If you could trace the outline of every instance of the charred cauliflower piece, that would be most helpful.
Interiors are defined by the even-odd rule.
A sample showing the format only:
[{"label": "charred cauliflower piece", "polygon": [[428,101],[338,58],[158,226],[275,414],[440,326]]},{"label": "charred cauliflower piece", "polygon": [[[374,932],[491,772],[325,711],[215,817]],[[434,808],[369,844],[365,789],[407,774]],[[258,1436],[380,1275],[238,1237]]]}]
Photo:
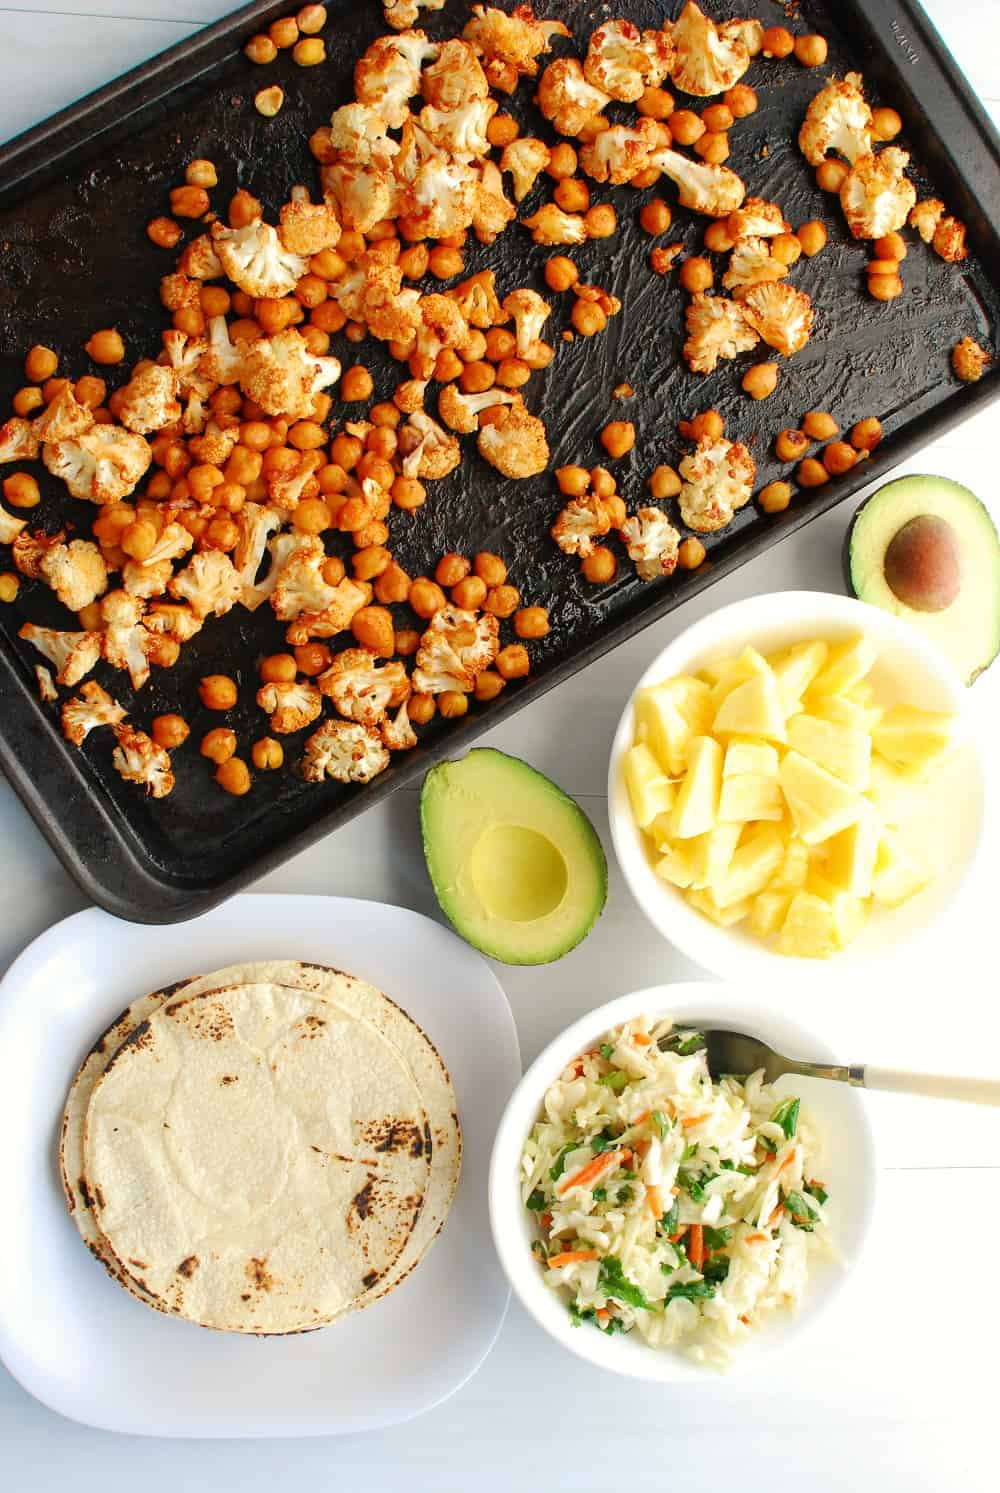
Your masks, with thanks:
[{"label": "charred cauliflower piece", "polygon": [[131,494],[153,460],[151,449],[142,436],[112,424],[98,424],[75,437],[46,444],[42,451],[42,459],[49,472],[63,480],[74,497],[100,504],[119,501]]},{"label": "charred cauliflower piece", "polygon": [[951,263],[961,262],[967,257],[965,225],[953,216],[944,215],[937,224],[931,240],[932,249],[945,261]]},{"label": "charred cauliflower piece", "polygon": [[392,751],[406,751],[415,748],[418,743],[418,739],[409,720],[407,701],[403,701],[394,718],[385,717],[380,724],[380,731],[384,745]]},{"label": "charred cauliflower piece", "polygon": [[743,313],[750,325],[767,344],[785,356],[790,357],[805,346],[811,334],[813,319],[812,303],[808,295],[784,283],[754,284],[743,292],[741,303]]},{"label": "charred cauliflower piece", "polygon": [[641,33],[634,24],[626,20],[613,20],[604,23],[592,33],[583,66],[586,81],[620,102],[637,102],[647,86],[657,86],[669,74],[676,60],[676,53],[670,34],[665,30],[648,30]]},{"label": "charred cauliflower piece", "polygon": [[416,657],[413,684],[418,691],[433,694],[451,690],[467,692],[474,688],[477,675],[491,665],[499,650],[499,622],[494,616],[447,606],[434,615],[422,637]]},{"label": "charred cauliflower piece", "polygon": [[967,336],[961,339],[953,348],[951,354],[951,366],[956,376],[964,382],[976,382],[982,377],[992,359],[990,355],[972,338]]},{"label": "charred cauliflower piece", "polygon": [[330,720],[324,722],[306,742],[299,773],[306,782],[321,782],[326,778],[345,783],[367,783],[389,766],[390,756],[378,732],[372,727],[354,722]]},{"label": "charred cauliflower piece", "polygon": [[258,707],[269,715],[269,727],[277,734],[287,734],[295,732],[311,724],[322,713],[322,697],[318,688],[307,681],[267,683],[257,691],[256,700]]},{"label": "charred cauliflower piece", "polygon": [[419,18],[419,14],[422,9],[431,12],[440,11],[444,6],[446,0],[383,0],[384,18],[391,27],[401,30],[413,26]]},{"label": "charred cauliflower piece", "polygon": [[841,205],[852,235],[860,239],[877,239],[902,228],[916,202],[916,188],[904,173],[910,159],[907,152],[895,146],[888,146],[878,154],[860,156],[843,182],[840,191]]},{"label": "charred cauliflower piece", "polygon": [[506,296],[502,304],[503,309],[514,322],[516,330],[516,352],[519,357],[525,357],[540,336],[542,328],[551,313],[551,306],[536,292],[528,288],[521,288],[513,291]]},{"label": "charred cauliflower piece", "polygon": [[92,410],[77,401],[72,385],[67,384],[60,390],[43,411],[32,423],[32,431],[37,442],[45,444],[76,438],[91,429],[95,423]]},{"label": "charred cauliflower piece", "polygon": [[371,601],[371,587],[345,576],[336,585],[332,599],[321,612],[305,612],[291,622],[286,631],[286,640],[290,645],[299,646],[314,638],[331,638],[348,628],[355,614]]},{"label": "charred cauliflower piece", "polygon": [[560,58],[548,64],[540,77],[536,101],[544,117],[550,121],[558,133],[568,136],[576,136],[611,102],[610,95],[586,81],[581,63],[574,58]]},{"label": "charred cauliflower piece", "polygon": [[340,378],[341,365],[336,358],[316,355],[310,352],[305,342],[296,330],[289,328],[270,337],[260,338],[246,349],[239,383],[243,393],[257,402],[266,413],[273,415],[283,414],[292,419],[309,418],[316,395]]},{"label": "charred cauliflower piece", "polygon": [[516,217],[516,209],[503,193],[503,182],[499,167],[490,159],[480,164],[480,177],[473,194],[472,226],[479,242],[490,245]]},{"label": "charred cauliflower piece", "polygon": [[470,43],[460,38],[453,38],[442,43],[437,58],[422,71],[420,83],[421,92],[426,103],[438,109],[447,110],[456,109],[474,99],[488,98],[489,84],[475,51]]},{"label": "charred cauliflower piece", "polygon": [[640,579],[647,581],[671,575],[677,567],[680,536],[663,511],[654,507],[643,507],[627,519],[620,532]]},{"label": "charred cauliflower piece", "polygon": [[521,404],[511,406],[494,421],[479,430],[477,445],[481,456],[505,476],[512,479],[522,479],[536,475],[544,470],[550,458],[545,426],[539,418],[530,414]]},{"label": "charred cauliflower piece", "polygon": [[313,204],[306,199],[297,197],[280,207],[278,234],[284,249],[295,255],[309,258],[327,248],[335,247],[341,236],[341,226],[334,213],[327,204]]},{"label": "charred cauliflower piece", "polygon": [[334,597],[335,587],[323,579],[322,569],[327,557],[321,540],[311,535],[299,543],[279,571],[270,599],[276,617],[280,620],[291,621],[303,613],[321,613]]},{"label": "charred cauliflower piece", "polygon": [[34,460],[39,456],[40,442],[28,420],[15,416],[0,425],[0,464],[23,460]]},{"label": "charred cauliflower piece", "polygon": [[912,208],[908,217],[908,224],[914,228],[925,243],[931,243],[938,225],[945,211],[945,204],[938,198],[929,198],[916,203]]},{"label": "charred cauliflower piece", "polygon": [[172,638],[180,644],[188,641],[201,630],[203,623],[188,606],[170,602],[154,601],[143,616],[143,624],[149,633]]},{"label": "charred cauliflower piece", "polygon": [[256,298],[276,298],[292,292],[297,282],[308,270],[308,260],[286,248],[274,227],[258,219],[245,227],[232,229],[215,221],[211,229],[215,251],[229,279],[247,294]]},{"label": "charred cauliflower piece", "polygon": [[741,208],[729,214],[726,225],[727,231],[736,242],[744,238],[767,238],[790,232],[791,227],[777,204],[758,197],[746,198]]},{"label": "charred cauliflower piece", "polygon": [[727,217],[738,209],[744,201],[745,185],[736,173],[724,166],[702,161],[694,161],[671,149],[660,149],[650,155],[648,164],[662,171],[678,188],[679,203],[685,208],[711,217]]},{"label": "charred cauliflower piece", "polygon": [[872,113],[861,89],[851,80],[834,80],[819,91],[810,102],[798,138],[799,147],[808,162],[815,167],[821,165],[831,153],[837,153],[853,166],[859,157],[872,154]]},{"label": "charred cauliflower piece", "polygon": [[399,448],[404,476],[436,480],[442,478],[460,464],[461,451],[457,440],[421,410],[412,412],[399,431]]},{"label": "charred cauliflower piece", "polygon": [[[196,393],[204,400],[210,396],[219,380],[209,378],[201,370],[201,361],[209,351],[209,344],[206,339],[193,337],[174,328],[169,328],[162,333],[163,348],[169,365],[176,376],[178,392],[182,395]],[[225,317],[219,318],[225,327]]]},{"label": "charred cauliflower piece", "polygon": [[482,98],[474,98],[456,108],[444,110],[426,104],[419,117],[419,124],[438,149],[462,161],[469,162],[486,154],[491,147],[486,132],[490,122],[498,107],[494,100]]},{"label": "charred cauliflower piece", "polygon": [[56,670],[56,683],[66,686],[74,686],[94,667],[101,655],[101,633],[86,631],[70,632],[41,627],[31,623],[23,623],[17,635],[31,644],[46,657]]},{"label": "charred cauliflower piece", "polygon": [[178,379],[172,368],[153,363],[134,373],[121,392],[118,409],[121,422],[127,429],[141,435],[174,423],[180,419],[182,411],[177,397]]},{"label": "charred cauliflower piece", "polygon": [[749,237],[738,240],[733,250],[722,281],[723,287],[733,292],[736,299],[740,299],[750,287],[773,282],[784,278],[789,272],[789,267],[772,255],[766,239]]},{"label": "charred cauliflower piece", "polygon": [[531,190],[538,176],[548,165],[551,153],[548,146],[541,140],[531,137],[522,137],[514,140],[504,147],[500,162],[500,171],[509,173],[513,178],[515,202],[520,203]]},{"label": "charred cauliflower piece", "polygon": [[698,444],[696,450],[681,461],[679,471],[683,481],[678,498],[681,517],[687,527],[698,532],[713,532],[726,526],[736,512],[750,500],[756,470],[754,461],[746,446],[722,438],[714,440],[706,436]]},{"label": "charred cauliflower piece", "polygon": [[144,601],[119,589],[106,595],[99,605],[105,629],[101,635],[102,656],[112,667],[127,671],[134,689],[141,689],[149,677],[150,670],[146,650],[150,637],[143,623]]},{"label": "charred cauliflower piece", "polygon": [[127,711],[95,681],[87,681],[83,685],[79,694],[64,702],[61,711],[62,732],[65,738],[77,747],[81,746],[91,730],[105,726],[115,727],[124,720]]},{"label": "charred cauliflower piece", "polygon": [[593,553],[596,541],[608,534],[611,528],[610,516],[602,499],[594,493],[588,493],[569,501],[559,514],[550,532],[552,539],[564,553],[584,558]]},{"label": "charred cauliflower piece", "polygon": [[117,745],[112,754],[112,764],[124,780],[142,785],[152,798],[162,798],[168,796],[175,785],[175,777],[171,768],[171,760],[167,751],[158,745],[145,733],[124,724],[117,724],[114,729]]},{"label": "charred cauliflower piece", "polygon": [[400,128],[408,116],[410,99],[420,91],[421,70],[424,64],[439,55],[440,45],[429,41],[424,32],[415,29],[394,37],[384,36],[376,39],[356,64],[354,74],[355,96],[358,102],[373,105],[383,117],[390,128]]},{"label": "charred cauliflower piece", "polygon": [[208,550],[194,555],[186,566],[173,577],[167,588],[173,597],[187,602],[196,616],[201,620],[210,615],[223,616],[240,600],[244,583],[226,553]]},{"label": "charred cauliflower piece", "polygon": [[584,243],[587,237],[586,225],[581,215],[566,213],[553,203],[547,203],[532,216],[521,220],[522,225],[530,229],[534,243],[547,246]]},{"label": "charred cauliflower piece", "polygon": [[234,518],[240,533],[231,558],[243,585],[241,599],[246,606],[248,591],[253,591],[257,573],[261,565],[269,537],[282,526],[282,514],[274,507],[260,503],[246,502]]},{"label": "charred cauliflower piece", "polygon": [[512,404],[520,402],[520,395],[515,392],[495,387],[478,394],[464,395],[455,384],[450,382],[442,388],[438,402],[438,414],[445,425],[451,430],[461,434],[472,434],[478,429],[478,415],[484,409],[501,404]]},{"label": "charred cauliflower piece", "polygon": [[692,297],[686,311],[686,323],[688,335],[683,348],[683,354],[692,372],[706,374],[713,372],[720,359],[733,359],[742,352],[751,350],[759,340],[757,332],[748,322],[739,305],[729,298],[698,293]]},{"label": "charred cauliflower piece", "polygon": [[19,534],[25,529],[27,521],[11,514],[0,506],[0,544],[12,545]]},{"label": "charred cauliflower piece", "polygon": [[474,4],[471,17],[463,31],[463,36],[473,47],[480,59],[491,87],[512,94],[521,77],[535,77],[538,71],[537,57],[550,51],[550,38],[555,35],[567,37],[571,34],[562,22],[537,20],[530,4],[521,4],[509,15],[497,8]]},{"label": "charred cauliflower piece", "polygon": [[721,29],[691,0],[674,23],[671,34],[676,56],[671,72],[672,82],[683,92],[705,98],[725,92],[743,76],[750,64],[751,55],[739,26]]},{"label": "charred cauliflower piece", "polygon": [[182,276],[197,280],[207,281],[222,277],[225,273],[223,266],[216,253],[210,233],[203,233],[186,245],[177,263],[178,272]]},{"label": "charred cauliflower piece", "polygon": [[15,535],[12,545],[12,558],[17,570],[28,579],[38,580],[42,577],[41,564],[49,550],[61,545],[65,538],[65,530],[50,535],[39,529],[34,531],[21,530]]},{"label": "charred cauliflower piece", "polygon": [[409,683],[404,664],[399,659],[379,666],[374,654],[365,649],[351,648],[335,656],[330,666],[317,680],[319,690],[331,699],[339,714],[347,719],[374,726],[383,719],[389,706],[400,702],[409,692]]},{"label": "charred cauliflower piece", "polygon": [[622,185],[651,166],[653,153],[669,146],[670,138],[664,126],[657,121],[644,118],[634,128],[623,125],[610,126],[580,148],[579,157],[581,169],[595,181]]},{"label": "charred cauliflower piece", "polygon": [[55,593],[62,604],[72,611],[77,612],[89,605],[107,590],[108,576],[105,562],[98,547],[90,541],[75,538],[68,544],[59,544],[46,550],[39,564],[40,575]]},{"label": "charred cauliflower piece", "polygon": [[491,269],[477,273],[463,281],[448,292],[449,297],[455,301],[470,327],[485,329],[506,321],[506,316],[495,291],[495,275]]}]

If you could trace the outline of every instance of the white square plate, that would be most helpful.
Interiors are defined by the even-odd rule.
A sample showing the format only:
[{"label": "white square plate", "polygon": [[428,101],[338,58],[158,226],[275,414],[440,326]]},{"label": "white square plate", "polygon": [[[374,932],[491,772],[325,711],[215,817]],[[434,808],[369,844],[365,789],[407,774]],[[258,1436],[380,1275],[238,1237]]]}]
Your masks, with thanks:
[{"label": "white square plate", "polygon": [[[70,917],[34,941],[0,983],[0,1183],[4,1220],[0,1235],[0,1358],[32,1395],[72,1419],[108,1430],[160,1436],[231,1437],[326,1435],[381,1427],[423,1413],[459,1388],[479,1367],[499,1333],[510,1293],[491,1244],[487,1207],[487,1168],[498,1119],[521,1071],[516,1029],[504,993],[485,961],[445,928],[411,911],[378,903],[316,896],[243,895],[183,926],[150,927],[121,922],[96,909]],[[443,1232],[417,1270],[389,1297],[325,1330],[267,1340],[213,1332],[151,1312],[116,1285],[86,1250],[66,1212],[58,1173],[57,1140],[65,1094],[76,1068],[93,1041],[131,1000],[174,980],[236,962],[273,958],[312,959],[355,973],[389,994],[418,1022],[438,1048],[453,1078],[464,1136],[464,1171]]]}]

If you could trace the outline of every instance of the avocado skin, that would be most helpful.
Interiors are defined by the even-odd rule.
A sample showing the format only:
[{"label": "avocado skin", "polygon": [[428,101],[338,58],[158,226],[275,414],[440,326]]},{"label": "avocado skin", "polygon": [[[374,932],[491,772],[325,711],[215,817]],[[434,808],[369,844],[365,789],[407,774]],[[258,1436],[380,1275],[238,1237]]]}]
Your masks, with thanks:
[{"label": "avocado skin", "polygon": [[[891,481],[873,492],[856,510],[847,529],[842,546],[842,566],[847,594],[901,616],[948,654],[966,684],[971,686],[1000,653],[1000,544],[992,518],[982,501],[969,489],[949,478],[914,473]],[[949,647],[948,617],[969,603],[965,582],[958,601],[942,612],[927,614],[914,610],[878,586],[866,586],[861,578],[863,559],[858,533],[865,521],[883,507],[889,510],[918,495],[926,486],[927,506],[901,516],[898,523],[887,529],[883,555],[890,541],[904,524],[919,513],[933,514],[954,523],[960,542],[960,552],[967,552],[971,541],[962,519],[972,516],[978,529],[974,569],[985,571],[985,584],[993,593],[993,623],[990,627],[990,605],[983,606],[981,628],[982,646],[974,662],[969,660],[967,648]],[[891,605],[886,606],[886,596],[891,597]]]},{"label": "avocado skin", "polygon": [[[424,779],[420,802],[421,833],[426,866],[439,906],[453,928],[467,942],[498,962],[521,966],[551,963],[565,956],[585,938],[605,908],[608,886],[607,860],[597,832],[578,804],[549,778],[519,758],[492,748],[474,748],[463,758],[445,760],[429,770]],[[444,829],[434,821],[440,802],[437,785],[452,769],[461,772],[464,764],[489,767],[496,771],[505,804],[515,804],[519,788],[525,802],[536,793],[561,816],[579,839],[576,877],[568,856],[569,882],[562,906],[576,893],[580,914],[569,923],[563,918],[556,929],[535,929],[533,924],[502,924],[489,937],[475,927],[474,909],[465,909],[444,883],[438,840]],[[532,813],[521,812],[518,822],[532,828]],[[538,921],[543,925],[552,920],[544,918]],[[522,942],[528,929],[528,942]]]}]

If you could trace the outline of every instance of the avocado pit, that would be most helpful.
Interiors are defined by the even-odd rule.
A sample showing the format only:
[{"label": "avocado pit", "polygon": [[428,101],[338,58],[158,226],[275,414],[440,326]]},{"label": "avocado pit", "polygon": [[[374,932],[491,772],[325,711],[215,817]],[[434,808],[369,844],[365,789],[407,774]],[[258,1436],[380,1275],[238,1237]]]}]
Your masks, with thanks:
[{"label": "avocado pit", "polygon": [[961,576],[957,539],[952,525],[942,518],[930,514],[913,517],[899,529],[886,549],[884,564],[886,582],[896,597],[911,609],[927,612],[940,612],[950,606],[959,595]]}]

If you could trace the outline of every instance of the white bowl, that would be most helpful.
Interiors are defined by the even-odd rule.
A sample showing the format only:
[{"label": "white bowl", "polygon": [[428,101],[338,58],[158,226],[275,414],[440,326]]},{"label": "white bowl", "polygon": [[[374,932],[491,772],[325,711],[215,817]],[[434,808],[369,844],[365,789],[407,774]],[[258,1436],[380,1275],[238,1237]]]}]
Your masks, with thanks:
[{"label": "white bowl", "polygon": [[[540,1113],[546,1090],[572,1058],[588,1049],[616,1025],[642,1014],[717,1025],[761,1037],[787,1056],[830,1062],[839,1060],[826,1044],[776,1010],[773,992],[711,984],[686,983],[659,986],[622,996],[581,1018],[549,1044],[524,1075],[508,1103],[498,1129],[490,1163],[489,1194],[491,1229],[500,1261],[517,1296],[539,1325],[562,1345],[589,1362],[623,1375],[657,1382],[700,1380],[713,1373],[677,1349],[652,1349],[636,1334],[608,1337],[585,1324],[572,1326],[564,1294],[548,1287],[529,1246],[537,1234],[533,1219],[521,1201],[519,1163],[523,1145]],[[766,1356],[798,1340],[838,1294],[864,1243],[873,1213],[876,1167],[873,1137],[861,1094],[845,1084],[797,1078],[779,1080],[778,1090],[799,1093],[814,1116],[824,1143],[820,1172],[830,1194],[831,1231],[840,1259],[813,1261],[805,1301],[799,1314],[777,1313],[737,1355],[732,1371],[757,1368]]]},{"label": "white bowl", "polygon": [[826,961],[785,956],[740,927],[721,928],[690,906],[681,892],[654,873],[655,850],[634,821],[621,769],[622,757],[634,741],[634,690],[622,715],[612,743],[608,784],[609,818],[614,849],[626,881],[643,912],[661,935],[696,963],[724,978],[762,977],[772,981],[836,981],[875,962],[911,953],[914,942],[936,929],[975,860],[984,821],[984,770],[969,728],[967,691],[945,657],[904,621],[858,600],[826,593],[793,591],[767,594],[734,603],[702,619],[675,638],[652,663],[635,686],[636,691],[682,673],[692,673],[721,656],[737,653],[747,644],[766,652],[811,638],[838,640],[864,633],[878,645],[881,655],[871,675],[881,702],[905,702],[956,716],[959,746],[934,779],[923,824],[927,862],[936,869],[928,887],[897,909],[875,908],[860,936],[843,952]]}]

